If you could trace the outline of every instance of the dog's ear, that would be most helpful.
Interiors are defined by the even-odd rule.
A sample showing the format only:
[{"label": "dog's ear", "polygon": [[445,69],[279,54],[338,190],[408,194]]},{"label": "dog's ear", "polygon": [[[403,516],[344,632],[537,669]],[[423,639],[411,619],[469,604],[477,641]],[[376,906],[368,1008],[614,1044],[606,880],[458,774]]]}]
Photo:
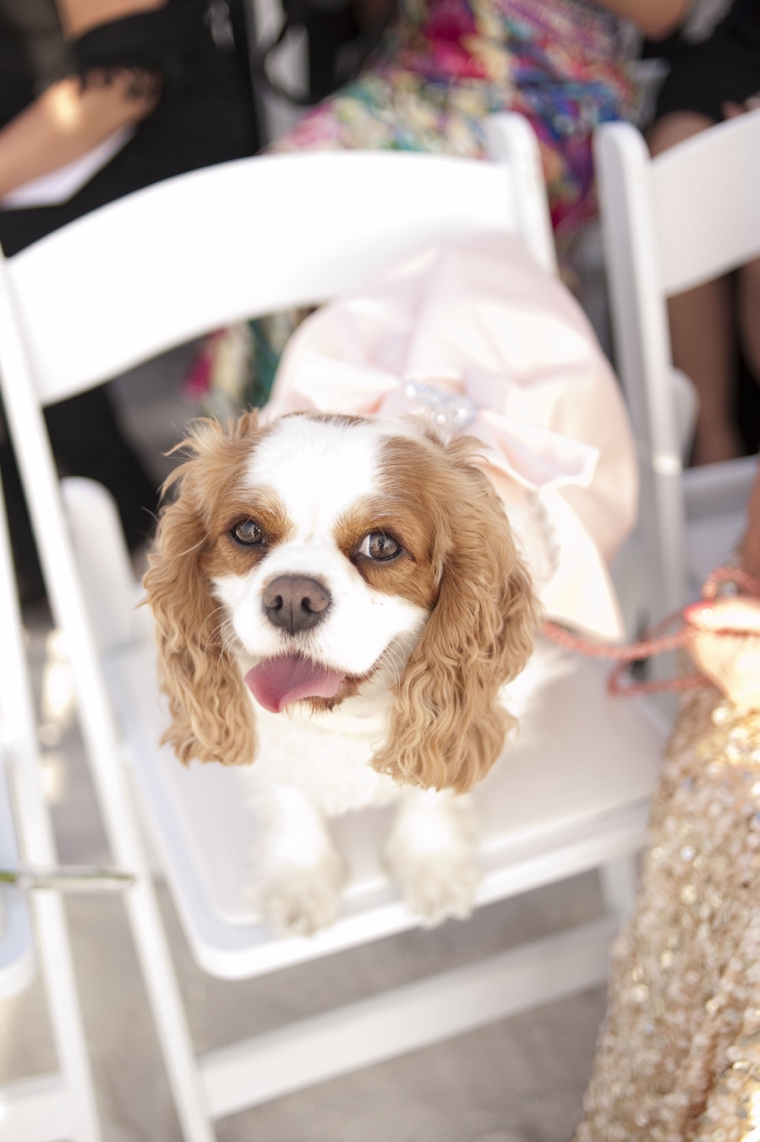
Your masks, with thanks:
[{"label": "dog's ear", "polygon": [[443,511],[436,538],[440,588],[436,604],[409,659],[396,692],[388,739],[373,765],[398,780],[429,788],[466,792],[486,774],[500,754],[513,720],[497,699],[501,686],[522,671],[531,653],[536,622],[536,606],[528,573],[516,547],[503,507],[486,476],[472,464],[472,443],[460,437],[445,449],[448,472],[437,493]]},{"label": "dog's ear", "polygon": [[236,664],[225,649],[222,633],[223,614],[204,569],[204,558],[209,548],[209,536],[219,492],[257,436],[256,414],[247,414],[225,430],[213,421],[197,422],[180,448],[191,457],[171,475],[165,487],[179,482],[179,496],[163,510],[158,530],[155,553],[149,557],[150,567],[143,581],[155,621],[160,683],[169,701],[171,724],[161,741],[171,745],[180,761],[186,764],[193,758],[225,764],[249,764],[255,756],[256,742],[252,704]]}]

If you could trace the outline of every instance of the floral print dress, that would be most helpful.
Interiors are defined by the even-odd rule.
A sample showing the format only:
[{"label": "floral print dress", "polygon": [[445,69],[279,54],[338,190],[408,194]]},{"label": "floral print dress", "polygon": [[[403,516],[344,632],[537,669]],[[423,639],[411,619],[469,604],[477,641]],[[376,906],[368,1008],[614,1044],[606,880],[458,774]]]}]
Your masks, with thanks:
[{"label": "floral print dress", "polygon": [[488,114],[510,109],[528,117],[539,139],[555,232],[561,252],[595,212],[591,136],[596,124],[632,113],[632,86],[626,70],[628,36],[617,17],[587,0],[428,0],[418,12],[404,8],[359,78],[311,110],[273,150],[394,149],[443,152],[468,157],[483,157],[485,150],[483,122]]}]

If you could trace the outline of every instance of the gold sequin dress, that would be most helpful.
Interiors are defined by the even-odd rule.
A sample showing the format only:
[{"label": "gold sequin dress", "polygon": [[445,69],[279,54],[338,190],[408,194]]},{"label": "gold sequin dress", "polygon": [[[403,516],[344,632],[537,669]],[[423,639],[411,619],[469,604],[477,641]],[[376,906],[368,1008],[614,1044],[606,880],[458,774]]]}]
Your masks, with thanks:
[{"label": "gold sequin dress", "polygon": [[608,1004],[576,1142],[760,1142],[760,712],[741,712],[711,687],[694,694],[682,709],[666,754],[662,781],[652,806],[648,844],[635,913],[614,945]]}]

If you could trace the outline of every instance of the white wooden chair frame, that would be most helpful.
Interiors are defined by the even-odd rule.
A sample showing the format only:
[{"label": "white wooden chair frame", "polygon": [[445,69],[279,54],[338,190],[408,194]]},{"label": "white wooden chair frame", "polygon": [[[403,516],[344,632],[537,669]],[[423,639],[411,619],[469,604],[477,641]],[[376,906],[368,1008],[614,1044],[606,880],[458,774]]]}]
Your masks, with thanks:
[{"label": "white wooden chair frame", "polygon": [[[558,765],[551,810],[528,824],[518,818],[485,859],[481,902],[498,899],[599,866],[611,913],[593,924],[196,1058],[135,819],[124,753],[131,753],[139,792],[195,957],[209,970],[230,979],[250,975],[411,927],[415,921],[383,884],[358,919],[348,909],[335,927],[312,941],[263,938],[260,924],[222,924],[199,897],[164,776],[185,772],[163,762],[144,726],[122,739],[109,699],[105,676],[116,674],[115,703],[131,690],[136,704],[156,703],[152,671],[129,651],[132,595],[122,556],[105,541],[107,505],[84,481],[74,481],[67,491],[72,532],[66,526],[40,406],[91,386],[176,343],[239,318],[325,300],[391,260],[430,241],[493,228],[520,233],[539,264],[554,272],[554,253],[535,137],[524,119],[510,114],[490,122],[492,164],[426,155],[351,153],[272,156],[195,172],[119,201],[43,240],[0,266],[0,365],[2,388],[56,617],[67,638],[88,754],[114,861],[139,877],[125,901],[186,1142],[211,1142],[215,1118],[585,987],[605,978],[608,941],[633,897],[634,855],[643,841],[649,794],[654,784],[662,735],[634,704],[619,706],[605,696],[599,664],[554,661],[554,708],[584,741],[582,773]],[[541,768],[548,751],[562,754],[563,743],[544,716],[512,775],[529,783],[531,804],[543,810],[548,790]],[[69,265],[77,270],[75,301],[62,290],[62,274]],[[103,602],[102,582],[112,605],[103,622],[94,615]],[[80,581],[71,539],[82,557]]]},{"label": "white wooden chair frame", "polygon": [[[34,914],[39,960],[43,974],[59,1068],[54,1072],[12,1082],[0,1087],[0,1142],[55,1142],[63,1138],[76,1142],[99,1142],[100,1133],[61,895],[51,890],[35,891],[30,905],[19,886],[0,886],[5,913],[5,930],[0,933],[0,1001],[24,989],[34,977],[36,966],[30,910]],[[15,588],[4,504],[0,487],[0,629],[3,643],[0,671],[0,867],[17,869],[22,855],[27,865],[47,870],[57,865],[54,839],[44,796],[34,713],[23,643],[23,633]]]},{"label": "white wooden chair frame", "polygon": [[681,607],[698,585],[699,573],[689,571],[688,536],[710,519],[741,518],[754,476],[755,457],[682,471],[680,439],[675,403],[666,299],[738,267],[760,252],[760,112],[754,112],[706,131],[652,159],[638,129],[627,123],[606,124],[597,131],[596,160],[618,370],[626,393],[638,447],[642,480],[640,517],[649,617],[652,622]]}]

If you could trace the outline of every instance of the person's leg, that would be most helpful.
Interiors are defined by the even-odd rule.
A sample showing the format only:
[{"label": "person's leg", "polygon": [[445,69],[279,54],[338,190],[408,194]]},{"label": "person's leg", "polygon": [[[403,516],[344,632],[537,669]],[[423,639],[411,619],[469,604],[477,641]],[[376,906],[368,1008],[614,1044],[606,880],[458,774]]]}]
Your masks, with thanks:
[{"label": "person's leg", "polygon": [[[759,385],[760,383],[760,259],[756,259],[741,270],[739,281],[739,307],[740,329],[745,357]],[[746,571],[760,583],[760,469],[749,500],[747,519],[747,529],[741,548],[742,563]]]},{"label": "person's leg", "polygon": [[747,264],[740,272],[738,302],[740,331],[744,356],[758,384],[760,384],[760,257]]},{"label": "person's leg", "polygon": [[693,463],[705,464],[732,459],[742,454],[743,447],[735,415],[734,339],[730,279],[723,277],[671,298],[668,304],[673,361],[695,384],[700,399],[693,452]]},{"label": "person's leg", "polygon": [[748,505],[746,530],[740,546],[740,566],[760,584],[760,468],[754,482]]},{"label": "person's leg", "polygon": [[[734,413],[734,344],[731,288],[728,278],[720,278],[671,298],[668,304],[673,361],[692,381],[697,388],[700,404],[694,447],[694,463],[701,464],[731,459],[741,454],[742,444]],[[691,112],[672,112],[654,124],[649,140],[651,153],[655,156],[713,125],[709,117]]]}]

